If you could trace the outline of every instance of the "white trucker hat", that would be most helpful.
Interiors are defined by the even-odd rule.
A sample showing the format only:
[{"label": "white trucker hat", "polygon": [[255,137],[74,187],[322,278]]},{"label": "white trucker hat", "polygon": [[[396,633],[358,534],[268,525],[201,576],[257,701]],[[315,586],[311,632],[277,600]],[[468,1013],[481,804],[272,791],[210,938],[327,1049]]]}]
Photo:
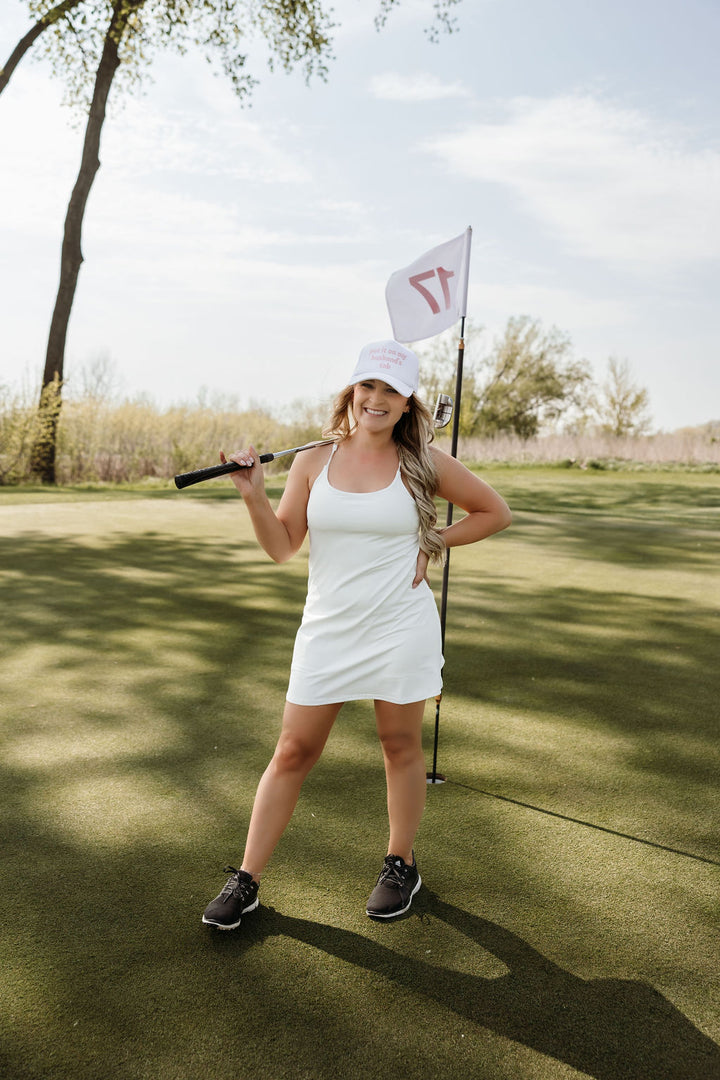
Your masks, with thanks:
[{"label": "white trucker hat", "polygon": [[363,380],[376,378],[387,383],[405,397],[409,397],[418,390],[419,374],[419,361],[416,354],[401,344],[393,340],[387,340],[367,344],[361,351],[354,371],[348,385],[353,385]]}]

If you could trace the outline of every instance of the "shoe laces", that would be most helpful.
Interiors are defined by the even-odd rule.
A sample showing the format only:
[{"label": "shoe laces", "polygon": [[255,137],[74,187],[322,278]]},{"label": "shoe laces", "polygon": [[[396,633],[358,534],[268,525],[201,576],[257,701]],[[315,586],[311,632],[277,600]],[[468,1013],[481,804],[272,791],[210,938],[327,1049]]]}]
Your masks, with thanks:
[{"label": "shoe laces", "polygon": [[387,855],[384,861],[384,865],[378,880],[378,884],[383,884],[397,887],[401,887],[405,885],[407,878],[413,867],[407,865],[399,856]]},{"label": "shoe laces", "polygon": [[242,872],[230,865],[224,867],[224,873],[231,873],[220,895],[222,899],[226,899],[233,894],[239,897],[244,893],[251,893],[252,880],[248,881],[240,878]]}]

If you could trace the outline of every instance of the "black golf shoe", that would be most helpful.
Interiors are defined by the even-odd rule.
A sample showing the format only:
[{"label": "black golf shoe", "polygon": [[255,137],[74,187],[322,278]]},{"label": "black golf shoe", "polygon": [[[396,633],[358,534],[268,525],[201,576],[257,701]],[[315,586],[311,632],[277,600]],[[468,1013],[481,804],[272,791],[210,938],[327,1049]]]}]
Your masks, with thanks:
[{"label": "black golf shoe", "polygon": [[368,900],[366,911],[367,915],[376,918],[391,918],[402,914],[410,908],[413,897],[421,887],[421,880],[414,857],[411,865],[406,864],[400,856],[387,855],[376,884]]},{"label": "black golf shoe", "polygon": [[227,865],[224,872],[232,874],[221,892],[207,907],[202,918],[202,922],[218,929],[229,930],[237,928],[240,924],[242,916],[258,907],[258,885],[249,873]]}]

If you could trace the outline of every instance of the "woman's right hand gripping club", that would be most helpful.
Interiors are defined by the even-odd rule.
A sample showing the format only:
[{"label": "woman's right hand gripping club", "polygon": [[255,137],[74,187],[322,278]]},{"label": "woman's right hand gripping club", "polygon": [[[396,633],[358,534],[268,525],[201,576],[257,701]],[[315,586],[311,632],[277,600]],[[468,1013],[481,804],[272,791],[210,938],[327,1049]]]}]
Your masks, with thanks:
[{"label": "woman's right hand gripping club", "polygon": [[230,474],[231,479],[239,492],[244,498],[264,490],[264,480],[263,469],[254,447],[250,446],[249,448],[238,451],[226,457],[224,452],[220,450],[220,461],[224,464],[228,461],[233,461],[243,467]]}]

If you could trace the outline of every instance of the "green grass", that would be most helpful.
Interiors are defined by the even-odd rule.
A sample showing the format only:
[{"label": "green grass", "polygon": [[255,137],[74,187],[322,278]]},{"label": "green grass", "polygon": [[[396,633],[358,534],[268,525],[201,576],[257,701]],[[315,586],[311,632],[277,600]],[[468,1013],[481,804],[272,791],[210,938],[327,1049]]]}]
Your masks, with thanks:
[{"label": "green grass", "polygon": [[[720,475],[501,469],[483,474],[507,496],[516,515],[512,530],[475,548],[453,551],[439,762],[450,782],[430,789],[417,852],[425,883],[408,917],[386,926],[364,918],[364,903],[385,849],[384,784],[370,706],[347,705],[267,874],[260,908],[234,935],[204,932],[200,912],[223,882],[222,865],[237,860],[256,782],[274,746],[306,578],[303,557],[278,568],[259,554],[234,489],[222,481],[178,494],[173,488],[0,489],[0,578],[3,612],[0,1054],[0,1074],[11,1080],[30,1078],[197,1078],[474,1077],[515,1080],[592,1076],[604,1080],[702,1080],[720,1076],[720,999],[717,980],[718,811],[718,582]],[[428,704],[426,738],[431,761],[434,710]]]}]

